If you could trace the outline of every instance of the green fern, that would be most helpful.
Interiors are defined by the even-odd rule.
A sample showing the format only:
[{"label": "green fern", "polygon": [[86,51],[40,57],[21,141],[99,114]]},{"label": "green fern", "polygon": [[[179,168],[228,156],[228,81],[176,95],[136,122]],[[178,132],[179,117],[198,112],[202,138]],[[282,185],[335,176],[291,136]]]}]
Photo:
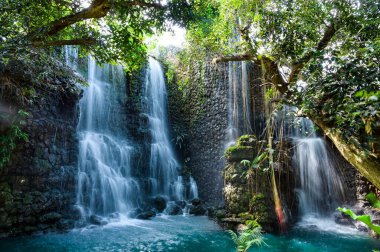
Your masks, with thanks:
[{"label": "green fern", "polygon": [[263,240],[261,226],[257,226],[253,228],[248,228],[243,231],[242,233],[238,234],[237,234],[231,230],[226,231],[230,234],[230,235],[232,239],[235,244],[237,251],[238,252],[247,252],[250,247],[255,246],[260,246],[266,243]]}]

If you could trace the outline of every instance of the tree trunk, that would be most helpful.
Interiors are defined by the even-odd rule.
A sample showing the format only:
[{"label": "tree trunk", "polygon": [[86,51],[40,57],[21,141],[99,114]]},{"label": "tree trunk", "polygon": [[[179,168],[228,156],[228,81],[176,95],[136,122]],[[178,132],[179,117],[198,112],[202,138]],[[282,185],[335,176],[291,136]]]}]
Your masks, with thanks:
[{"label": "tree trunk", "polygon": [[323,121],[316,119],[311,118],[324,132],[326,136],[330,138],[341,154],[348,162],[352,165],[367,179],[374,185],[378,188],[380,188],[380,159],[366,149],[358,147],[353,144],[348,143],[343,139],[341,131],[328,126]]},{"label": "tree trunk", "polygon": [[[374,153],[367,150],[363,147],[357,146],[351,143],[347,143],[343,137],[342,131],[324,123],[323,120],[316,118],[309,118],[322,129],[326,136],[330,138],[341,154],[348,162],[352,165],[367,179],[378,188],[380,189],[380,160],[379,156]],[[279,72],[276,64],[273,64],[273,61],[269,60],[267,62],[263,61],[262,65],[263,64],[267,73],[264,79],[269,83],[273,84],[277,89],[280,93],[284,94],[288,89],[287,83],[283,82],[282,77]]]}]

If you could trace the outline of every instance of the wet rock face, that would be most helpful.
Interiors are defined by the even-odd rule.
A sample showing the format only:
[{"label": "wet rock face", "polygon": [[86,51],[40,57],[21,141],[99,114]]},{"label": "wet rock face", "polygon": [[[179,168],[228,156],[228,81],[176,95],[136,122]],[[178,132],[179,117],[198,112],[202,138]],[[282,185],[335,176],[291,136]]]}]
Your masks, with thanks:
[{"label": "wet rock face", "polygon": [[[214,64],[206,60],[201,60],[191,65],[188,79],[182,80],[178,83],[168,83],[168,109],[170,122],[173,128],[183,128],[185,133],[184,141],[179,152],[185,162],[185,171],[189,170],[198,184],[199,196],[208,206],[218,207],[223,206],[223,179],[222,175],[225,165],[225,161],[222,157],[226,148],[227,140],[228,114],[229,76],[229,63]],[[263,103],[264,92],[261,83],[261,67],[251,64],[247,64],[248,69],[249,93],[252,103],[253,116],[251,122],[253,131],[260,134],[265,126]],[[177,91],[180,84],[182,91]],[[172,132],[174,137],[176,132]]]},{"label": "wet rock face", "polygon": [[[32,97],[27,97],[25,103],[20,102],[20,97],[11,91],[1,97],[1,103],[10,109],[23,109],[29,113],[24,130],[28,135],[29,141],[18,144],[16,149],[12,153],[10,161],[1,172],[0,181],[0,233],[7,235],[15,235],[20,233],[72,228],[74,224],[72,220],[76,218],[73,208],[75,201],[77,166],[77,150],[76,127],[79,115],[77,105],[81,95],[81,91],[73,80],[67,77],[51,78],[51,83],[45,83],[44,89],[36,89]],[[23,80],[12,84],[22,89],[33,86],[24,75],[19,77]],[[11,74],[5,71],[0,71],[1,77]]]},{"label": "wet rock face", "polygon": [[157,210],[157,212],[159,212],[160,213],[164,211],[167,206],[166,199],[164,197],[158,196],[152,199],[152,204],[153,208]]},{"label": "wet rock face", "polygon": [[227,103],[228,91],[228,71],[227,64],[216,64],[198,62],[189,70],[191,71],[190,78],[182,93],[178,93],[178,84],[168,85],[168,109],[170,122],[174,129],[179,128],[183,128],[185,138],[180,150],[182,158],[185,162],[185,170],[191,171],[191,173],[198,185],[199,197],[207,202],[208,204],[217,206],[223,202],[222,190],[223,182],[221,174],[224,166],[224,160],[221,158],[223,154],[225,146],[225,131],[227,127],[228,109]]},{"label": "wet rock face", "polygon": [[[234,228],[241,223],[245,223],[246,220],[256,220],[267,232],[273,232],[279,229],[274,207],[273,195],[269,172],[264,170],[265,164],[264,162],[261,168],[255,168],[254,173],[248,179],[247,175],[250,171],[248,166],[240,162],[246,160],[252,161],[258,154],[258,146],[263,146],[263,142],[257,140],[254,135],[245,135],[240,138],[235,145],[226,150],[225,156],[227,160],[227,164],[224,170],[224,189],[225,211],[217,213],[216,217],[226,228]],[[296,206],[295,201],[293,172],[291,167],[287,167],[283,165],[290,162],[285,158],[279,162],[276,162],[275,166],[276,178],[280,177],[281,183],[277,181],[277,185],[280,185],[279,191],[283,209],[289,219],[286,221],[291,222],[290,216],[296,214]],[[281,173],[278,174],[279,167],[281,167]]]},{"label": "wet rock face", "polygon": [[203,204],[203,202],[199,199],[194,199],[191,201],[191,205],[189,207],[189,214],[197,216],[205,215],[207,211],[207,210]]}]

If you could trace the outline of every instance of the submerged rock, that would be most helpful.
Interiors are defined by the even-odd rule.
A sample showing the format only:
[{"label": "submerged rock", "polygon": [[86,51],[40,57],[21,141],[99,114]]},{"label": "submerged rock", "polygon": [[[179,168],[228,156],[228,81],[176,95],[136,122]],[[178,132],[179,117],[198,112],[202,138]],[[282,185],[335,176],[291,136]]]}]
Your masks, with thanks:
[{"label": "submerged rock", "polygon": [[106,225],[108,222],[101,217],[96,215],[91,215],[89,219],[89,221],[91,224],[98,225]]},{"label": "submerged rock", "polygon": [[205,215],[207,211],[206,208],[201,205],[196,205],[198,206],[191,205],[189,208],[189,214],[197,216]]},{"label": "submerged rock", "polygon": [[182,209],[179,205],[175,204],[169,204],[167,208],[166,208],[164,212],[169,215],[182,215],[183,213]]},{"label": "submerged rock", "polygon": [[151,218],[156,216],[156,213],[153,211],[147,211],[143,212],[137,215],[136,218],[138,219],[147,220]]},{"label": "submerged rock", "polygon": [[199,199],[193,199],[191,202],[191,203],[193,206],[197,206],[202,204],[202,201]]}]

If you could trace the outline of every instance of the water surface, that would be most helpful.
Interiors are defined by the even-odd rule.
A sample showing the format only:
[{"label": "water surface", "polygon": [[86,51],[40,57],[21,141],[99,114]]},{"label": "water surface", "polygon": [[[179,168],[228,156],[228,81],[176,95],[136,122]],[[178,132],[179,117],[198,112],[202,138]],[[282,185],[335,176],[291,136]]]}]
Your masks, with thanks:
[{"label": "water surface", "polygon": [[[213,222],[204,217],[178,216],[160,216],[148,221],[138,220],[123,220],[119,222],[109,224],[103,227],[98,227],[75,230],[65,234],[50,234],[2,239],[0,241],[0,251],[117,251],[165,251],[218,252],[223,251],[230,252],[235,251],[234,246],[228,234]],[[339,233],[335,230],[325,231],[316,226],[307,224],[297,226],[286,235],[279,236],[266,234],[265,239],[266,245],[259,249],[253,248],[249,251],[273,251],[277,252],[324,251],[334,252],[349,251],[371,251],[375,249],[380,249],[379,241],[372,239],[353,230]]]}]

